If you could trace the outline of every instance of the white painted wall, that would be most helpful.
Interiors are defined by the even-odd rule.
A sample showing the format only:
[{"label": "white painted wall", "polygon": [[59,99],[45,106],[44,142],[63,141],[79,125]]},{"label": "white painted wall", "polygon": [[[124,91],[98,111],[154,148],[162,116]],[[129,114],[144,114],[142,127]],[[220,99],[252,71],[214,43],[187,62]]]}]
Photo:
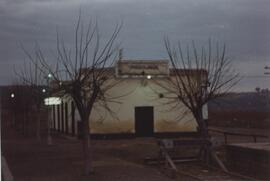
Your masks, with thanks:
[{"label": "white painted wall", "polygon": [[191,113],[182,105],[179,105],[178,109],[172,110],[171,105],[164,105],[169,100],[165,98],[159,98],[159,93],[164,93],[164,92],[159,85],[155,84],[155,81],[159,81],[159,79],[152,80],[144,79],[133,79],[130,78],[126,79],[122,79],[121,83],[120,83],[107,93],[113,97],[117,97],[122,95],[126,96],[116,100],[120,103],[108,103],[110,107],[115,114],[115,118],[107,111],[106,111],[96,103],[96,107],[91,116],[90,121],[91,133],[135,133],[135,106],[154,106],[154,132],[185,132],[196,131],[197,124]]},{"label": "white painted wall", "polygon": [[[197,124],[191,113],[183,104],[179,104],[179,106],[172,110],[172,105],[165,104],[169,99],[159,97],[160,93],[166,94],[164,89],[157,85],[156,82],[160,82],[164,78],[149,79],[135,78],[125,78],[121,79],[112,79],[112,81],[120,82],[107,93],[108,101],[108,105],[115,114],[111,114],[101,106],[99,102],[95,103],[95,107],[89,120],[91,133],[135,133],[135,107],[140,106],[154,106],[154,132],[191,132],[196,131]],[[68,118],[69,131],[71,134],[71,108],[70,99],[65,99],[64,102],[68,101]],[[77,134],[77,123],[80,119],[77,109],[75,112],[75,134]],[[56,121],[60,121],[60,127],[61,129],[61,106],[60,109],[60,120],[55,115]],[[57,108],[55,111],[57,115]],[[58,123],[56,123],[57,127]]]}]

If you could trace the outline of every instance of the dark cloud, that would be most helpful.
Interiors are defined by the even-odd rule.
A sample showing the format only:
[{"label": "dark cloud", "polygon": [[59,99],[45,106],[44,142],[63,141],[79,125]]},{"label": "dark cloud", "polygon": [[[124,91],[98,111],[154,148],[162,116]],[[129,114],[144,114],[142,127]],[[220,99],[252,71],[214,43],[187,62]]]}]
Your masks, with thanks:
[{"label": "dark cloud", "polygon": [[[163,38],[166,34],[173,40],[181,40],[184,44],[194,40],[200,45],[206,42],[208,38],[226,43],[228,47],[230,56],[236,60],[237,66],[241,64],[240,71],[245,72],[245,63],[237,63],[247,61],[259,64],[263,68],[269,59],[270,37],[270,17],[269,12],[270,4],[269,0],[185,0],[106,0],[22,0],[2,0],[0,3],[0,18],[1,24],[0,33],[1,45],[0,43],[1,64],[0,83],[7,83],[12,80],[12,76],[9,64],[22,62],[25,57],[18,46],[19,43],[23,43],[25,47],[31,49],[35,41],[38,41],[46,53],[52,51],[55,46],[55,40],[56,30],[57,28],[67,43],[72,44],[73,37],[71,35],[79,13],[79,9],[82,8],[83,18],[86,22],[91,17],[93,20],[98,19],[102,35],[108,37],[115,24],[124,21],[124,26],[120,35],[119,39],[124,49],[124,57],[129,58],[153,59],[158,58],[166,58],[166,53],[163,44]],[[257,67],[251,75],[262,74]]]}]

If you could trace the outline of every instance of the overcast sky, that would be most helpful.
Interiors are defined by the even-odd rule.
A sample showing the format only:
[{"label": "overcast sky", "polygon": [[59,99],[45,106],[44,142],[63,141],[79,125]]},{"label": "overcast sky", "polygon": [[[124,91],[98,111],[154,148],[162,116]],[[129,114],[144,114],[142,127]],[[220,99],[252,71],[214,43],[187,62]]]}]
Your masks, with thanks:
[{"label": "overcast sky", "polygon": [[264,66],[270,66],[270,0],[0,0],[0,74],[0,85],[7,84],[11,84],[14,79],[13,72],[14,65],[20,65],[26,57],[19,45],[21,43],[29,50],[33,49],[35,42],[38,42],[46,54],[53,52],[56,42],[56,29],[69,43],[79,12],[81,7],[84,21],[87,21],[92,18],[98,20],[102,35],[106,38],[113,29],[116,24],[123,21],[124,25],[119,36],[118,40],[124,50],[124,58],[131,59],[162,59],[167,58],[163,42],[163,38],[166,34],[171,40],[179,40],[183,43],[189,43],[192,39],[200,45],[207,42],[208,38],[226,43],[228,50],[228,55],[233,59],[235,67],[244,77],[240,84],[236,88],[236,90],[248,91],[258,87],[265,88],[270,87],[270,76],[264,76]]}]

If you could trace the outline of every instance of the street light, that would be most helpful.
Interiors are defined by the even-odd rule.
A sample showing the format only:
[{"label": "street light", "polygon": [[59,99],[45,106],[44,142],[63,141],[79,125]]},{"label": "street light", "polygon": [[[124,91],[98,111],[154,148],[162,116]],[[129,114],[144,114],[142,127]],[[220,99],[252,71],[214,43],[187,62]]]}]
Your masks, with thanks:
[{"label": "street light", "polygon": [[[45,78],[47,82],[47,88],[48,86],[47,94],[46,98],[44,100],[44,104],[48,106],[48,126],[47,139],[47,143],[48,145],[52,145],[51,129],[51,119],[50,115],[51,111],[50,107],[51,103],[50,105],[50,100],[48,100],[50,97],[50,91],[49,87],[50,79],[52,78],[52,74],[50,72]],[[46,90],[44,87],[42,90],[43,94],[44,92],[45,94]]]},{"label": "street light", "polygon": [[[15,99],[14,101],[15,98],[15,94],[13,93],[11,93],[10,96],[12,100],[11,99],[13,110],[14,112],[14,108],[15,102],[14,103]],[[17,114],[12,113],[12,123],[10,124],[15,125],[15,115]]]}]

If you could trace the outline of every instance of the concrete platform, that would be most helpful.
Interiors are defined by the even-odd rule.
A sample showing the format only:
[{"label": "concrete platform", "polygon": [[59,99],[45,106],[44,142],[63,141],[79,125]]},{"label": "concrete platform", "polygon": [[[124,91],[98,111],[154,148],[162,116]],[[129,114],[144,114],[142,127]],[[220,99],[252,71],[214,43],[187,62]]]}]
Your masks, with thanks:
[{"label": "concrete platform", "polygon": [[235,146],[245,148],[256,150],[262,151],[266,151],[270,152],[270,143],[237,143],[233,144],[230,144],[231,146]]},{"label": "concrete platform", "polygon": [[270,176],[270,143],[238,143],[236,144],[231,144],[226,146],[226,154],[229,165],[229,166],[233,171],[238,172],[244,175],[246,175],[260,179],[270,180]]}]

